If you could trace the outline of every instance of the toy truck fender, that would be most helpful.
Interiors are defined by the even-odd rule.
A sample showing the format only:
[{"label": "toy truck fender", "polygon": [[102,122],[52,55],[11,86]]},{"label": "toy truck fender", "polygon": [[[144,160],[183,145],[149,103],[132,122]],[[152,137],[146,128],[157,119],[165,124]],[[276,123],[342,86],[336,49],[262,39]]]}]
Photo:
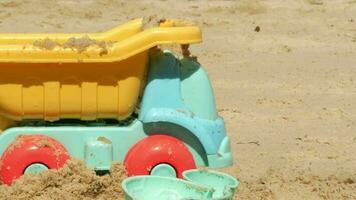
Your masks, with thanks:
[{"label": "toy truck fender", "polygon": [[198,62],[190,58],[179,59],[169,52],[165,52],[158,55],[153,56],[150,60],[149,74],[140,109],[139,118],[143,123],[166,122],[178,125],[186,129],[198,139],[207,155],[209,166],[215,167],[232,165],[232,159],[230,149],[230,143],[226,133],[223,119],[217,115],[213,91],[208,76]]}]

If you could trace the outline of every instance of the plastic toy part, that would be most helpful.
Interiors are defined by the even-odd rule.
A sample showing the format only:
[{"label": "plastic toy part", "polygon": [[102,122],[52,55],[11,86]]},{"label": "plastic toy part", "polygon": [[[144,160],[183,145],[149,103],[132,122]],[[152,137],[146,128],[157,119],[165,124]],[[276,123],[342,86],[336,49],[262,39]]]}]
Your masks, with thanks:
[{"label": "plastic toy part", "polygon": [[239,181],[238,181],[233,177],[225,173],[209,170],[201,170],[198,169],[194,170],[188,170],[182,173],[185,180],[195,183],[208,188],[213,188],[214,192],[212,198],[212,199],[227,200],[232,200],[235,192],[237,188],[239,185]]},{"label": "plastic toy part", "polygon": [[37,174],[43,171],[48,170],[48,167],[45,165],[39,163],[36,163],[32,164],[25,169],[24,174]]},{"label": "plastic toy part", "polygon": [[239,181],[227,174],[215,171],[207,170],[198,170],[194,169],[183,172],[183,176],[185,180],[173,178],[157,176],[140,176],[127,178],[123,181],[122,186],[126,196],[126,200],[157,200],[155,199],[164,200],[180,200],[184,199],[209,200],[232,200],[236,190],[239,185]]},{"label": "plastic toy part", "polygon": [[112,164],[113,158],[113,146],[111,140],[105,137],[101,136],[93,140],[88,140],[85,145],[85,149],[84,151],[85,155],[84,159],[87,166],[88,167],[97,170],[105,170],[110,169]]},{"label": "plastic toy part", "polygon": [[150,176],[151,175],[157,176],[172,177],[176,177],[177,175],[175,169],[171,166],[167,164],[160,164],[156,166],[151,170]]},{"label": "plastic toy part", "polygon": [[165,135],[152,135],[142,140],[133,146],[129,151],[126,156],[124,163],[129,176],[145,175],[149,175],[154,167],[163,164],[169,165],[175,169],[178,178],[182,178],[183,171],[197,168],[193,157],[186,146],[179,140],[173,137]]},{"label": "plastic toy part", "polygon": [[28,119],[43,119],[47,121],[56,121],[62,119],[79,119],[83,120],[112,119],[125,120],[132,114],[137,105],[139,96],[144,84],[149,58],[149,50],[160,44],[187,44],[201,42],[202,35],[200,29],[195,26],[177,26],[181,23],[173,25],[166,24],[162,27],[155,27],[144,30],[142,29],[143,23],[141,18],[103,33],[83,33],[63,34],[59,33],[51,34],[46,33],[32,34],[0,34],[0,110],[1,116],[14,121],[22,121]]},{"label": "plastic toy part", "polygon": [[[155,58],[150,60],[150,67],[148,83],[145,88],[144,95],[140,107],[139,120],[145,123],[160,122],[165,122],[175,124],[185,128],[197,137],[204,148],[206,154],[211,155],[216,154],[221,143],[226,134],[224,122],[222,118],[216,116],[216,111],[212,89],[207,75],[199,64],[192,60],[185,59],[180,61],[171,53],[165,52],[162,54],[158,54]],[[220,159],[217,163],[214,158],[209,161],[217,166],[226,166],[232,163],[230,158],[225,159]],[[197,103],[192,104],[192,102],[201,102]]]},{"label": "plastic toy part", "polygon": [[206,200],[211,198],[213,192],[210,188],[206,188],[190,182],[179,179],[173,178],[164,177],[156,176],[137,176],[128,178],[123,181],[122,186],[126,196],[125,200],[180,200],[187,199]]},{"label": "plastic toy part", "polygon": [[95,40],[112,41],[118,41],[140,32],[142,29],[142,19],[136,19],[128,22],[127,23],[109,30],[105,32],[99,33],[53,33],[49,34],[39,33],[0,33],[0,45],[21,45],[34,42],[37,40],[42,39],[46,36],[52,36],[56,42],[60,43],[64,43],[69,39],[73,37],[81,37],[85,35]]},{"label": "plastic toy part", "polygon": [[[188,26],[180,24],[158,27],[154,27],[144,30],[139,26],[143,26],[142,18],[138,20],[103,33],[85,33],[63,34],[58,33],[52,34],[45,33],[33,34],[0,34],[0,62],[6,62],[11,63],[15,62],[20,63],[70,63],[87,62],[96,63],[120,61],[145,51],[160,44],[176,43],[179,44],[188,44],[201,42],[202,38],[201,30],[196,26]],[[74,45],[80,43],[80,46]],[[88,47],[83,49],[83,46]]]},{"label": "plastic toy part", "polygon": [[2,117],[15,121],[22,121],[28,119],[43,119],[47,121],[56,121],[60,119],[77,119],[86,120],[107,119],[126,119],[135,109],[143,82],[148,57],[147,52],[143,52],[120,62],[108,63],[50,63],[46,64],[40,63],[0,63],[0,112]]},{"label": "plastic toy part", "polygon": [[66,150],[60,143],[53,139],[49,137],[41,135],[29,135],[27,136],[20,136],[6,149],[1,158],[0,178],[3,183],[10,185],[14,180],[18,178],[25,173],[36,172],[42,171],[46,168],[51,169],[57,169],[62,167],[66,162],[70,158]]}]

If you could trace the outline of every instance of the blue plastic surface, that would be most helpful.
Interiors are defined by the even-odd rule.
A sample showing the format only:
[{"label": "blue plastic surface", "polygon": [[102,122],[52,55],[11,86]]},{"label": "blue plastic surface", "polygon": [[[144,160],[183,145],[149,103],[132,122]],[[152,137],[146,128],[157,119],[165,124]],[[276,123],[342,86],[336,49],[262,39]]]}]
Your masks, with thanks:
[{"label": "blue plastic surface", "polygon": [[184,172],[183,171],[183,175],[184,179],[189,181],[203,186],[209,188],[213,188],[214,190],[212,197],[212,200],[232,200],[235,192],[237,188],[239,185],[239,181],[235,178],[225,173],[209,170],[204,170],[197,169],[193,170],[188,170]]},{"label": "blue plastic surface", "polygon": [[[173,54],[166,52],[151,60],[149,76],[148,82],[144,92],[139,119],[145,123],[156,122],[167,122],[179,125],[187,129],[198,138],[207,154],[216,154],[226,134],[224,122],[222,118],[216,116],[216,111],[213,93],[207,75],[199,69],[199,65],[194,61],[185,59],[182,61],[178,60]],[[203,105],[208,106],[205,110],[197,105],[199,103],[190,104],[194,101],[190,99],[183,100],[182,89],[182,82],[184,82],[184,96],[187,96],[186,92],[191,94],[195,92],[187,89],[187,84],[197,84],[196,89],[203,89],[208,91],[203,92],[199,90],[200,96],[193,97]],[[186,70],[181,77],[180,69],[186,67],[193,67],[195,68],[192,73],[197,70],[197,74],[188,76]],[[200,102],[204,98],[206,103]],[[229,160],[226,166],[232,162]],[[193,108],[194,112],[188,108]],[[196,82],[202,80],[202,82]]]},{"label": "blue plastic surface", "polygon": [[125,179],[122,184],[123,189],[125,193],[125,199],[128,200],[207,200],[211,198],[213,191],[211,188],[207,188],[181,179],[157,176],[137,176]]},{"label": "blue plastic surface", "polygon": [[236,190],[239,185],[239,181],[235,178],[225,173],[209,170],[200,170],[188,170],[183,173],[184,180],[159,176],[145,176],[131,177],[124,180],[122,184],[122,187],[125,193],[126,200],[199,200],[232,200]]}]

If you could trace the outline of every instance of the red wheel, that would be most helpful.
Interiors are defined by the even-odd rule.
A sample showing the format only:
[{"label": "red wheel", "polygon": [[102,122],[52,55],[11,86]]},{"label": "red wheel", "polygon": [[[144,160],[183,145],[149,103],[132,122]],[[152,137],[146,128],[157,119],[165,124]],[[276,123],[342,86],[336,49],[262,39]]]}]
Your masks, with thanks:
[{"label": "red wheel", "polygon": [[129,176],[142,175],[149,175],[152,169],[156,166],[163,164],[167,164],[173,167],[178,177],[182,179],[182,172],[186,170],[196,168],[193,156],[185,145],[179,140],[171,136],[163,135],[152,135],[142,140],[136,144],[131,148],[127,154],[124,162],[127,172]]},{"label": "red wheel", "polygon": [[62,167],[66,162],[70,158],[65,148],[57,141],[47,136],[39,135],[22,135],[6,149],[1,158],[0,177],[2,182],[9,185],[16,179],[20,177],[25,171],[27,167],[31,165],[36,163],[44,165],[50,169],[57,169]]}]

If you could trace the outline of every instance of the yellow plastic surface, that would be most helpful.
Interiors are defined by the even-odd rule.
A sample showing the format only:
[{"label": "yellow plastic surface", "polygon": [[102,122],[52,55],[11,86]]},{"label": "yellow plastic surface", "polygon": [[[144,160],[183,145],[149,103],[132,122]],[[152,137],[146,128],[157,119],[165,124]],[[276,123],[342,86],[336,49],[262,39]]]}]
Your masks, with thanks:
[{"label": "yellow plastic surface", "polygon": [[116,27],[106,32],[100,33],[24,33],[0,33],[0,46],[17,45],[22,47],[27,45],[28,47],[32,45],[34,41],[49,38],[56,42],[61,43],[65,43],[68,39],[73,38],[79,38],[85,36],[87,36],[95,40],[108,41],[119,41],[123,39],[139,32],[142,30],[142,26],[143,24],[142,19],[135,19],[121,26]]},{"label": "yellow plastic surface", "polygon": [[[170,43],[187,44],[201,42],[201,33],[199,28],[194,26],[186,26],[168,25],[142,30],[142,20],[138,19],[103,33],[58,34],[0,34],[0,116],[16,121],[27,119],[43,119],[49,121],[55,121],[61,119],[79,119],[86,120],[105,119],[109,118],[122,120],[131,115],[135,108],[144,82],[148,60],[149,49],[157,45]],[[79,48],[65,46],[68,40],[74,40],[83,38],[89,43],[82,46],[79,42]],[[36,45],[39,41],[51,42],[49,47]]]}]

